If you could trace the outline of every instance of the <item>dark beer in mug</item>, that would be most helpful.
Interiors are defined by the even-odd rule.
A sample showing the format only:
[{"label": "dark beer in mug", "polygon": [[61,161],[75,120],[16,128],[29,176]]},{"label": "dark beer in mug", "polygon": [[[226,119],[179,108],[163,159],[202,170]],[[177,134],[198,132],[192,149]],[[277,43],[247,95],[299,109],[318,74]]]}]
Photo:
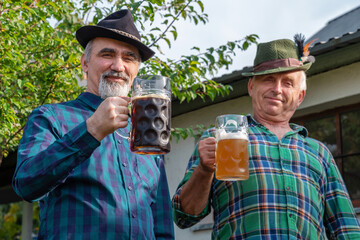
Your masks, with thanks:
[{"label": "dark beer in mug", "polygon": [[136,96],[132,97],[132,111],[131,126],[132,124],[131,132],[130,145],[131,151],[141,154],[164,154],[170,152],[171,116],[171,102],[169,96],[160,94],[151,94],[147,95]]}]

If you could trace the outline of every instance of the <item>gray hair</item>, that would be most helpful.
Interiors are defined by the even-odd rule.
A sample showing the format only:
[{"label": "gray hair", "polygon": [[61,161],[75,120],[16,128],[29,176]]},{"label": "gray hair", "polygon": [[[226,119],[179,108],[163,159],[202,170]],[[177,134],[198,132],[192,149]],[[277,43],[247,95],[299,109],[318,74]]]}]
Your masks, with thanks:
[{"label": "gray hair", "polygon": [[89,62],[90,60],[92,50],[92,46],[93,40],[90,40],[87,44],[84,51],[85,58],[86,62]]},{"label": "gray hair", "polygon": [[301,77],[300,90],[306,90],[307,88],[307,77],[305,71],[301,71],[302,73]]}]

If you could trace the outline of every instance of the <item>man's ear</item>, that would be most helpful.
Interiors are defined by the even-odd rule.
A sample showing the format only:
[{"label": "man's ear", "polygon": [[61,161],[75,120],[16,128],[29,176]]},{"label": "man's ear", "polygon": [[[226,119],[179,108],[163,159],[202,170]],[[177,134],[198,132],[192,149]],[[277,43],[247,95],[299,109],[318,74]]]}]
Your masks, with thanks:
[{"label": "man's ear", "polygon": [[301,103],[302,103],[305,98],[306,92],[305,90],[301,90],[299,94],[299,98],[298,102],[297,107],[299,107]]},{"label": "man's ear", "polygon": [[81,63],[83,72],[86,73],[88,72],[88,64],[86,60],[85,54],[82,54],[81,59]]},{"label": "man's ear", "polygon": [[250,78],[248,82],[248,91],[250,98],[252,96],[253,82],[253,78]]}]

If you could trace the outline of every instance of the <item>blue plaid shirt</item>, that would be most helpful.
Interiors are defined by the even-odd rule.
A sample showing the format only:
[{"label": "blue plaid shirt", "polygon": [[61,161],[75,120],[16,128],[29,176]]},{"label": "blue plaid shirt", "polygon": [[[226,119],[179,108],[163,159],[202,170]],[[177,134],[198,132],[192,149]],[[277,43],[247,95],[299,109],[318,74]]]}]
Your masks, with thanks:
[{"label": "blue plaid shirt", "polygon": [[[211,205],[214,210],[214,223],[212,235],[212,239],[295,239],[312,240],[335,239],[360,239],[360,228],[343,181],[330,152],[322,143],[308,137],[306,128],[296,125],[291,125],[293,130],[289,132],[279,141],[275,135],[262,125],[256,122],[252,117],[248,116],[249,126],[249,179],[244,181],[219,181],[214,178],[209,198],[208,205],[201,214],[194,216],[182,212],[179,197],[183,185],[190,177],[199,162],[199,155],[196,147],[188,165],[185,175],[173,199],[174,216],[176,224],[182,228],[190,227],[202,219],[205,215],[209,214]],[[205,133],[203,137],[213,136],[213,129]]]},{"label": "blue plaid shirt", "polygon": [[167,181],[162,156],[139,155],[131,153],[129,149],[129,143],[116,134],[110,134],[100,142],[87,132],[85,120],[90,117],[102,101],[100,97],[89,93],[82,93],[76,100],[58,104],[41,106],[33,111],[28,120],[23,137],[19,145],[17,166],[13,179],[13,186],[18,195],[28,201],[40,200],[40,222],[39,239],[174,239],[171,205]]}]

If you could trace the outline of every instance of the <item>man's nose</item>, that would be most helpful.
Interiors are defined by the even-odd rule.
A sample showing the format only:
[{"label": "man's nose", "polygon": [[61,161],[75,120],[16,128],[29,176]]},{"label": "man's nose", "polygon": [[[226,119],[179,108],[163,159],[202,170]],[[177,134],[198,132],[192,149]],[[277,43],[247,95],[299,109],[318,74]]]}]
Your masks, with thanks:
[{"label": "man's nose", "polygon": [[274,81],[273,87],[273,91],[278,94],[281,93],[282,89],[282,85],[281,81]]},{"label": "man's nose", "polygon": [[125,66],[123,60],[120,58],[114,58],[113,62],[111,66],[111,70],[117,71],[119,72],[123,72],[125,70]]}]

